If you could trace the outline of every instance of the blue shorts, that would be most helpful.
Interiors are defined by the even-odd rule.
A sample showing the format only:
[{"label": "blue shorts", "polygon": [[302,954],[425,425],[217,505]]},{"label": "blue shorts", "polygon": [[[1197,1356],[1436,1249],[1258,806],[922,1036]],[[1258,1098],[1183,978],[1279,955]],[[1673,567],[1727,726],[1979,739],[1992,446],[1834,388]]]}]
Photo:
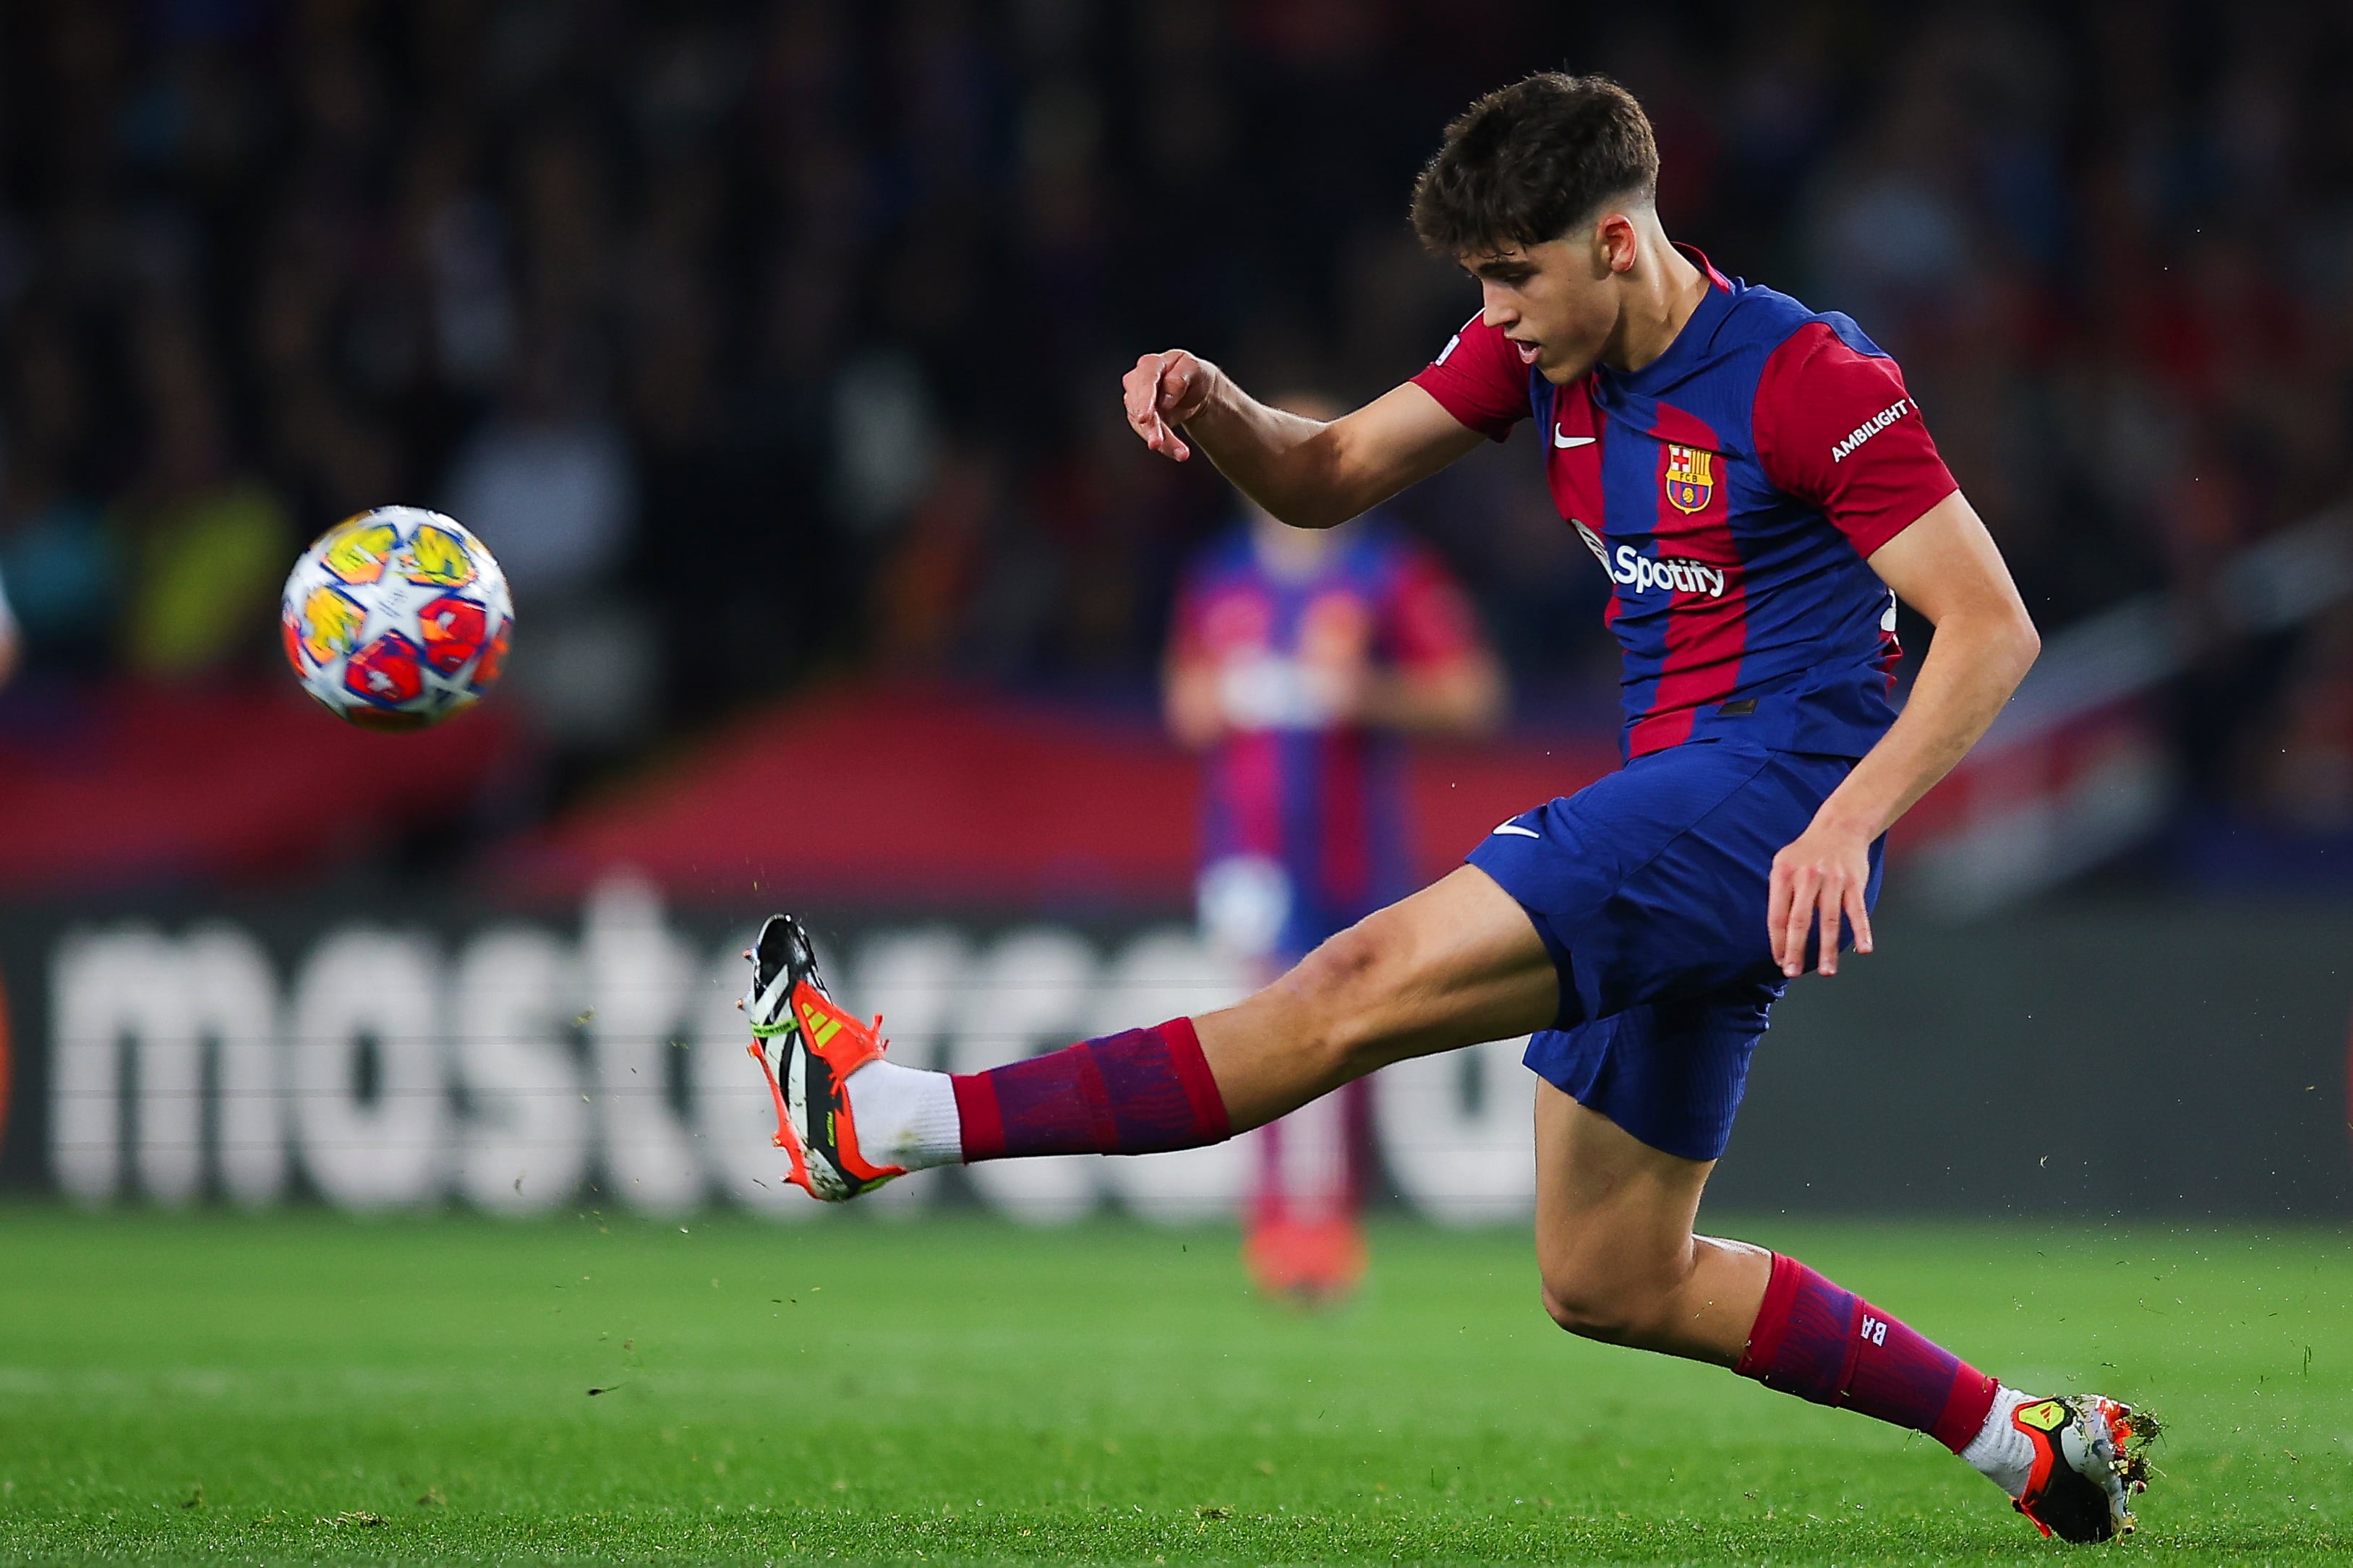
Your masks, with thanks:
[{"label": "blue shorts", "polygon": [[[1534,1035],[1525,1058],[1529,1068],[1647,1144],[1687,1159],[1720,1157],[1744,1089],[1750,1057],[1787,983],[1773,961],[1766,928],[1768,878],[1773,857],[1804,832],[1820,805],[1852,769],[1853,760],[1715,742],[1685,744],[1641,757],[1570,797],[1557,798],[1500,826],[1466,858],[1495,879],[1526,911],[1559,972],[1561,1005],[1554,1027]],[[1876,905],[1883,841],[1873,845],[1866,904]]]}]

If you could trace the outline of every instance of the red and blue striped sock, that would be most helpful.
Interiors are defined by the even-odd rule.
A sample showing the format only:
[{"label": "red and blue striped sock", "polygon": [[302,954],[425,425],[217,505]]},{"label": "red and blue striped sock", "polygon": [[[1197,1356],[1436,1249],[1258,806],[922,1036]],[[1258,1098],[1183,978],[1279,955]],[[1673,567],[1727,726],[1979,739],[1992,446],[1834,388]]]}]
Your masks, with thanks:
[{"label": "red and blue striped sock", "polygon": [[1977,1436],[1994,1401],[1998,1382],[1792,1258],[1776,1254],[1765,1298],[1736,1373],[1814,1403],[1849,1409],[1932,1436],[1957,1454]]},{"label": "red and blue striped sock", "polygon": [[1130,1154],[1188,1148],[1220,1142],[1232,1131],[1225,1107],[1189,1018],[1177,1018],[1153,1027],[1130,1030],[988,1070],[952,1077],[965,1163],[1000,1158],[1076,1152]]}]

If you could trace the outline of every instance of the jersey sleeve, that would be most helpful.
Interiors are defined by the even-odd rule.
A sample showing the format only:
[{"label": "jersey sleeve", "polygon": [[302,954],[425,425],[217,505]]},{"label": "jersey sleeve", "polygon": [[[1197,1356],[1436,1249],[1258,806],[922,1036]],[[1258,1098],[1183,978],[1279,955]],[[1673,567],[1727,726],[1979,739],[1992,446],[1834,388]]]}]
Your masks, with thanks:
[{"label": "jersey sleeve", "polygon": [[1784,492],[1819,507],[1862,556],[1868,557],[1957,489],[1893,358],[1856,350],[1826,322],[1811,321],[1791,335],[1769,356],[1758,385],[1753,420],[1758,456],[1768,479]]},{"label": "jersey sleeve", "polygon": [[1497,441],[1505,439],[1514,423],[1531,415],[1529,372],[1500,329],[1489,326],[1476,314],[1453,336],[1432,362],[1413,378],[1413,383],[1430,394],[1458,422]]},{"label": "jersey sleeve", "polygon": [[1476,653],[1483,646],[1474,607],[1433,551],[1417,543],[1405,549],[1391,575],[1381,606],[1380,640],[1388,656],[1403,668],[1426,669],[1448,665]]}]

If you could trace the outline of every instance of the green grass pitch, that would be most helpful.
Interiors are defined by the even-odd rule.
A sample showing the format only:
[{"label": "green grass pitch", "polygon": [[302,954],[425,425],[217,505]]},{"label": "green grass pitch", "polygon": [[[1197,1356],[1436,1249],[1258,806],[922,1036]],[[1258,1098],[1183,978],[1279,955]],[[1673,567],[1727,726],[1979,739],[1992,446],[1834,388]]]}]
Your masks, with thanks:
[{"label": "green grass pitch", "polygon": [[[1933,1442],[1773,1394],[1719,1371],[1572,1341],[1540,1314],[1526,1235],[1378,1226],[1372,1284],[1354,1308],[1322,1319],[1270,1309],[1245,1291],[1230,1231],[1100,1226],[1041,1234],[976,1218],[896,1226],[859,1215],[792,1228],[714,1217],[664,1224],[582,1216],[522,1226],[475,1219],[105,1215],[0,1209],[0,1561],[1188,1561],[1908,1562],[2064,1557]],[[2038,1388],[2098,1387],[2149,1400],[2172,1424],[2140,1535],[2114,1553],[2169,1563],[2348,1561],[2353,1536],[2353,1246],[2326,1230],[1817,1225],[1724,1226],[1796,1252],[1993,1370]]]}]

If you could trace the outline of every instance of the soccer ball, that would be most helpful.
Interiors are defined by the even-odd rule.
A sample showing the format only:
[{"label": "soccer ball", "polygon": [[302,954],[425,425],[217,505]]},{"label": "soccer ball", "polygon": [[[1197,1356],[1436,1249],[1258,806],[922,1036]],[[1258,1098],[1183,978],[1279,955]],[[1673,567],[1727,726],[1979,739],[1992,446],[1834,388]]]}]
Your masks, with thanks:
[{"label": "soccer ball", "polygon": [[308,693],[341,719],[375,730],[413,730],[432,724],[474,703],[498,680],[507,655],[514,616],[504,574],[480,541],[452,518],[422,509],[393,505],[357,514],[325,532],[300,557],[286,583],[280,609],[285,655]]}]

